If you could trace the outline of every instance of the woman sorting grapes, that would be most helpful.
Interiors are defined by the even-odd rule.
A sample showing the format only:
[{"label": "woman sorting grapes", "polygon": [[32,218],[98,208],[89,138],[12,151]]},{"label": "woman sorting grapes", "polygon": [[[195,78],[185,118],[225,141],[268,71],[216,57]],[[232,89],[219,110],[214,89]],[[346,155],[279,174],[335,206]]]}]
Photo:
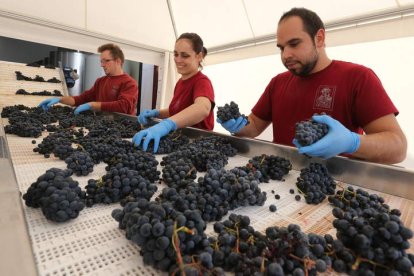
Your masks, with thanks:
[{"label": "woman sorting grapes", "polygon": [[138,147],[143,141],[142,148],[146,151],[151,140],[154,140],[154,153],[158,151],[159,142],[162,137],[179,128],[191,126],[197,128],[208,130],[212,130],[214,126],[214,122],[213,109],[215,105],[214,98],[214,91],[210,80],[201,71],[202,67],[201,63],[207,53],[207,49],[203,46],[203,42],[199,35],[192,33],[184,33],[176,40],[174,51],[174,59],[177,70],[181,77],[176,84],[174,92],[173,98],[168,108],[162,109],[145,110],[140,113],[138,117],[138,122],[143,125],[148,125],[148,118],[154,117],[164,119],[159,123],[149,128],[140,131],[134,135],[132,142]]}]

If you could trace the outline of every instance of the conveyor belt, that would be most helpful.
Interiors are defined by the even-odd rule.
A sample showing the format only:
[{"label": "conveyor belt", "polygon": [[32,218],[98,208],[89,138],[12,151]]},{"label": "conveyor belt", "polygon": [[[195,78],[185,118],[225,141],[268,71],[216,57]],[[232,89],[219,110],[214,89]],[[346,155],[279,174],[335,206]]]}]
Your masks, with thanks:
[{"label": "conveyor belt", "polygon": [[[24,211],[28,226],[36,263],[40,275],[67,275],[72,274],[103,275],[142,275],[159,274],[159,272],[143,264],[140,256],[138,247],[126,239],[123,231],[118,229],[117,222],[111,218],[111,210],[121,207],[118,203],[109,205],[99,205],[83,210],[78,218],[72,221],[64,223],[54,223],[45,219],[40,210],[24,206]],[[254,206],[239,208],[233,212],[250,216],[253,227],[262,232],[269,226],[275,225],[286,226],[291,223],[296,223],[306,232],[335,234],[332,224],[334,218],[331,214],[332,207],[325,201],[318,205],[308,205],[303,201],[295,201],[294,196],[298,193],[295,184],[299,171],[293,170],[286,177],[286,181],[276,181],[260,184],[261,189],[267,192],[267,200],[264,206]],[[65,163],[54,157],[46,159],[41,155],[33,152],[32,138],[23,138],[8,134],[7,139],[20,191],[24,193],[34,180],[48,169],[52,167],[65,168]],[[382,196],[391,207],[402,210],[402,220],[407,227],[414,229],[413,215],[414,209],[414,201],[382,193],[377,193]],[[89,178],[97,178],[105,173],[105,164],[101,164],[95,167],[93,174],[85,177],[72,176],[79,182],[81,187],[85,186]],[[237,156],[230,159],[227,169],[246,164],[248,157]],[[278,210],[274,213],[270,212],[268,206],[275,203]],[[214,235],[211,223],[207,230],[207,235]],[[272,190],[281,196],[280,200],[275,199]],[[295,188],[295,194],[288,193],[291,188]],[[43,138],[34,139],[39,143]],[[156,158],[161,161],[161,155]]]}]

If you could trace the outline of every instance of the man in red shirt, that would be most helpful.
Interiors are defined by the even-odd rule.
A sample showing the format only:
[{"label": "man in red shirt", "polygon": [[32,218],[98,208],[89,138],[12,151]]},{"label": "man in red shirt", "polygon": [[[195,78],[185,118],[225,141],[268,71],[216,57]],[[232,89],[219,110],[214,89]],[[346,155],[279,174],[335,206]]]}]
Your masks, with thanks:
[{"label": "man in red shirt", "polygon": [[[372,70],[357,64],[329,59],[325,50],[325,27],[317,14],[304,8],[294,8],[282,16],[278,23],[277,38],[277,45],[281,52],[281,59],[288,71],[278,75],[271,80],[263,94],[247,119],[252,123],[246,125],[247,120],[242,117],[224,122],[219,122],[229,131],[238,136],[256,137],[261,133],[272,123],[273,127],[273,142],[288,145],[297,145],[300,153],[323,158],[329,158],[339,154],[348,154],[352,157],[369,161],[392,164],[404,161],[407,150],[407,143],[406,138],[396,119],[398,111],[390,99],[378,78]],[[313,117],[314,121],[327,124],[329,128],[328,134],[312,145],[303,147],[294,142],[295,124],[300,121],[307,120],[315,114],[326,113],[327,115]]]},{"label": "man in red shirt", "polygon": [[122,67],[125,59],[122,50],[116,45],[111,43],[102,45],[98,49],[101,64],[106,76],[97,79],[92,87],[78,96],[68,96],[52,98],[46,100],[40,103],[40,107],[47,111],[49,107],[56,103],[60,103],[72,106],[78,106],[73,113],[78,114],[83,111],[89,110],[125,113],[125,114],[136,115],[136,108],[138,97],[138,89],[137,82],[131,77],[123,71]]}]

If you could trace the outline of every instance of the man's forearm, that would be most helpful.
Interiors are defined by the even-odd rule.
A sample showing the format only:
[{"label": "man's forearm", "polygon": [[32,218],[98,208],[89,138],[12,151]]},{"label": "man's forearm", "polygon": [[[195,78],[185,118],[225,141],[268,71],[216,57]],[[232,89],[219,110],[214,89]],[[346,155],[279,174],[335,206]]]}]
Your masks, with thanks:
[{"label": "man's forearm", "polygon": [[73,106],[75,105],[75,101],[73,97],[69,96],[63,96],[62,98],[61,96],[60,103],[68,105]]},{"label": "man's forearm", "polygon": [[393,164],[401,162],[406,158],[407,146],[407,141],[403,133],[385,132],[372,134],[364,135],[360,135],[361,143],[359,149],[351,156],[367,161],[380,163],[387,164]]}]

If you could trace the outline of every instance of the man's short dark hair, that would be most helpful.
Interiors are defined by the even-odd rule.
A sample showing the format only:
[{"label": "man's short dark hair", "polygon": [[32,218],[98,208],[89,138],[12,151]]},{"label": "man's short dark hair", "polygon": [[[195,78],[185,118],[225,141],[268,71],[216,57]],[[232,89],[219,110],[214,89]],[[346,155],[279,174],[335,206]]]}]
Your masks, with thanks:
[{"label": "man's short dark hair", "polygon": [[297,16],[301,18],[303,23],[304,31],[308,33],[312,39],[313,38],[314,38],[316,34],[320,29],[324,29],[325,31],[325,27],[320,17],[314,12],[310,10],[303,8],[292,8],[291,10],[283,14],[279,21],[279,23],[285,19],[286,19],[293,16]]}]

